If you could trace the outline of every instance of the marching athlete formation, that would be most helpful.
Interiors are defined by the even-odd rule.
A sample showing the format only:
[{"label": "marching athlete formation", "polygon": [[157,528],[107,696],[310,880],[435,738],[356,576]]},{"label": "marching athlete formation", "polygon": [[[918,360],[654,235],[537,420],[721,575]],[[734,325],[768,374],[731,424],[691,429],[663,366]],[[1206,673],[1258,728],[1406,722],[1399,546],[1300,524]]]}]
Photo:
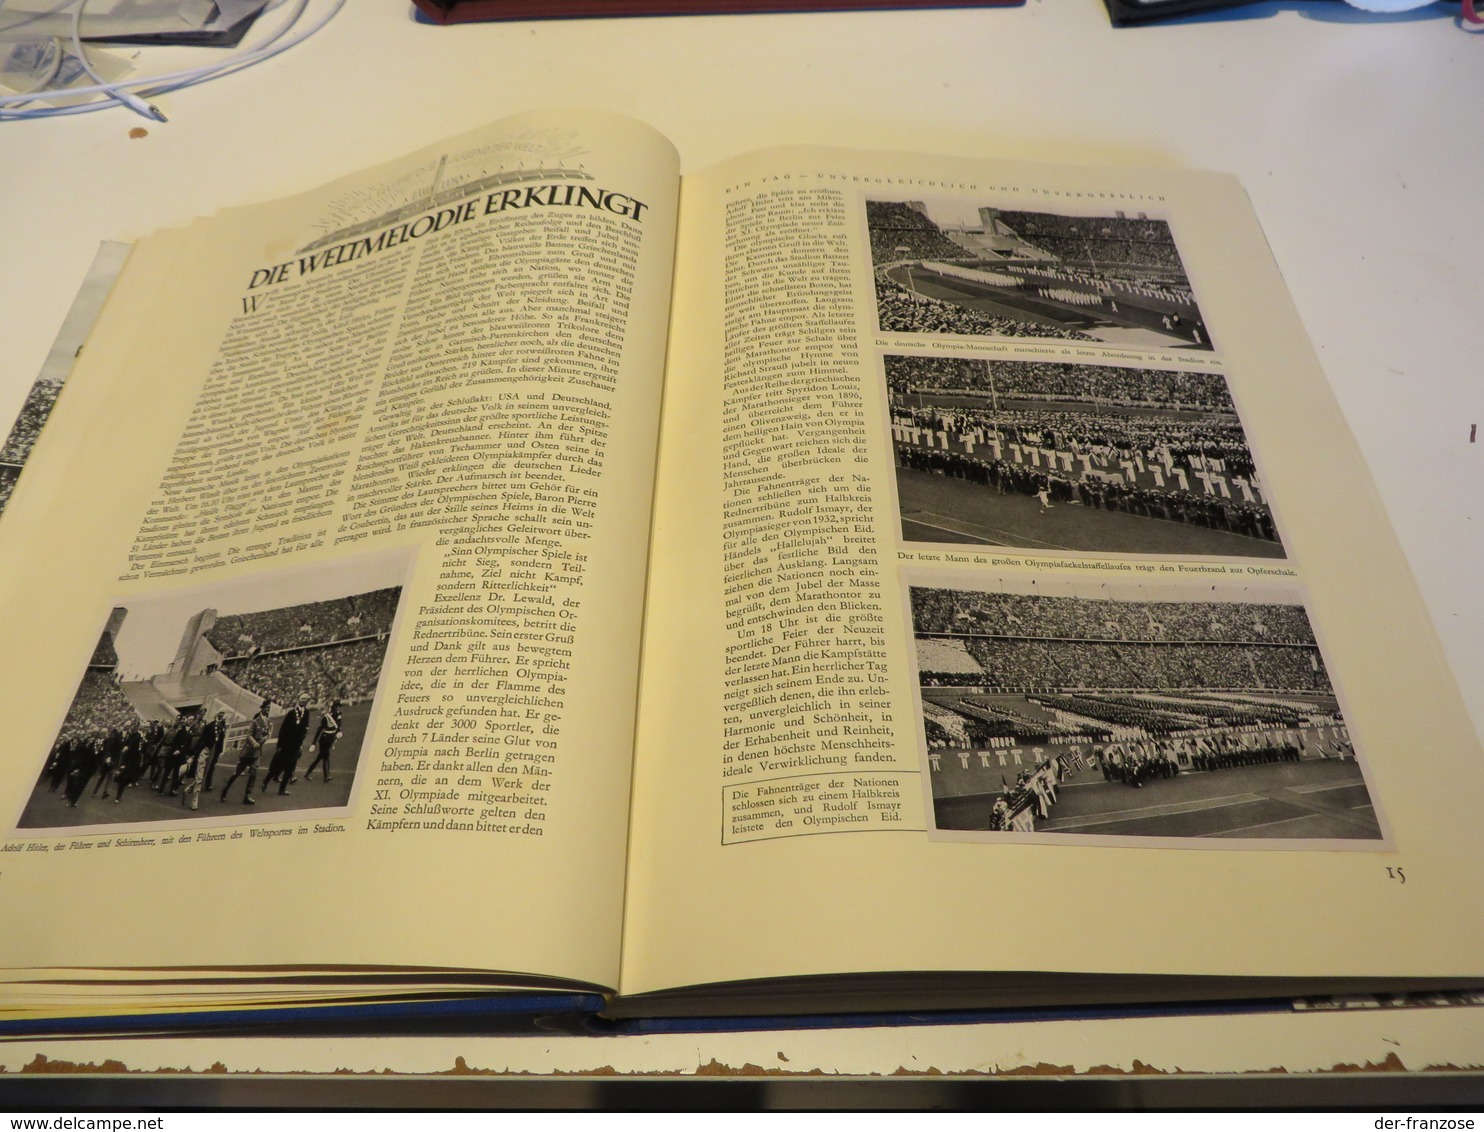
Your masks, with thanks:
[{"label": "marching athlete formation", "polygon": [[[127,790],[135,788],[173,799],[184,809],[199,810],[203,793],[225,803],[235,782],[246,779],[241,804],[254,805],[260,759],[273,741],[272,701],[265,698],[247,726],[234,726],[225,713],[180,715],[170,727],[158,720],[89,731],[69,731],[55,744],[42,776],[50,793],[59,795],[68,808],[107,802],[120,805]],[[277,782],[279,795],[290,794],[289,787],[300,781],[296,772],[307,738],[313,755],[304,782],[319,768],[322,782],[332,781],[331,755],[343,729],[343,708],[339,699],[312,710],[308,694],[304,694],[279,720],[274,753],[262,785]],[[235,757],[235,766],[216,795],[216,781],[224,756]],[[311,729],[311,712],[317,710],[319,719]]]}]

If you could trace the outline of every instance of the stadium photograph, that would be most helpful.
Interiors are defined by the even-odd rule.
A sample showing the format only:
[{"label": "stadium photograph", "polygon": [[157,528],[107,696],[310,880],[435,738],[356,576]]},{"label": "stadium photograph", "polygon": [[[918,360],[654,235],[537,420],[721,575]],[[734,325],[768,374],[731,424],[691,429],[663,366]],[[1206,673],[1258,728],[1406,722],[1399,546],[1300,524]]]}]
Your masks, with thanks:
[{"label": "stadium photograph", "polygon": [[867,200],[866,212],[877,296],[879,329],[885,333],[1053,338],[1141,349],[1212,349],[1207,331],[1168,223],[1141,212],[1079,215],[977,206],[958,197],[905,201]]},{"label": "stadium photograph", "polygon": [[131,245],[108,241],[100,246],[74,301],[13,424],[0,447],[0,512],[6,507],[16,483],[73,367],[95,319],[121,270]]},{"label": "stadium photograph", "polygon": [[883,361],[903,541],[1021,548],[1025,550],[1273,558],[1286,557],[1251,451],[1224,377],[1207,373],[959,357],[887,355]]},{"label": "stadium photograph", "polygon": [[17,823],[17,829],[69,828],[266,816],[347,808],[356,782],[364,736],[368,729],[409,563],[406,551],[397,551],[126,599],[113,606],[91,656],[79,659],[82,675],[50,749],[38,760],[39,777]]},{"label": "stadium photograph", "polygon": [[32,386],[9,433],[0,445],[0,512],[4,508],[45,423],[54,407],[63,385],[62,378],[44,372]]},{"label": "stadium photograph", "polygon": [[1370,847],[1383,836],[1372,796],[1305,610],[1294,596],[1202,584],[1150,585],[1001,579],[993,590],[912,585],[909,597],[915,644],[925,772],[930,780],[935,834],[958,840],[1097,840],[1113,844],[1178,842],[1190,847]]}]

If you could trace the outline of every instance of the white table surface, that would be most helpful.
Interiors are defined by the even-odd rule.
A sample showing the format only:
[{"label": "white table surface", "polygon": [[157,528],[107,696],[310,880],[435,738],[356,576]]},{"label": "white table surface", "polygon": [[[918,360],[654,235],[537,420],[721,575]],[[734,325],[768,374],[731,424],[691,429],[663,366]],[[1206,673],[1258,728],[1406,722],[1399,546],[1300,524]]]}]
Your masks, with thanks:
[{"label": "white table surface", "polygon": [[[1362,17],[1335,0],[1280,0],[1202,20],[1114,30],[1099,0],[1030,0],[1023,8],[535,22],[439,27],[416,22],[407,2],[353,0],[321,33],[287,54],[236,76],[159,99],[168,123],[147,122],[127,110],[0,126],[0,419],[9,427],[100,240],[130,238],[226,206],[283,196],[515,111],[540,106],[597,105],[643,118],[673,139],[688,170],[755,147],[794,142],[1093,163],[1207,168],[1237,174],[1246,185],[1330,381],[1363,451],[1425,598],[1476,726],[1484,725],[1484,607],[1477,582],[1484,553],[1483,442],[1470,443],[1471,425],[1484,422],[1484,227],[1477,215],[1484,170],[1484,35],[1464,30],[1451,3],[1405,17]],[[797,1036],[799,1057],[769,1066],[824,1065],[854,1073],[924,1065],[924,1042],[938,1068],[1128,1065],[1142,1047],[1145,1062],[1172,1069],[1193,1043],[1213,1069],[1311,1068],[1385,1061],[1387,1026],[1414,1042],[1404,1067],[1484,1065],[1481,1010],[1367,1012],[1369,1020],[1236,1020],[1227,1025],[1150,1023],[1120,1029],[996,1028],[913,1032],[846,1039]],[[778,1042],[726,1039],[646,1042],[607,1062],[655,1055],[684,1073],[715,1051],[767,1061]],[[20,1070],[42,1046],[0,1045],[0,1068]],[[334,1067],[333,1045],[299,1046],[298,1064]],[[417,1054],[430,1067],[446,1063],[453,1044]],[[120,1049],[120,1043],[90,1043],[70,1055]]]}]

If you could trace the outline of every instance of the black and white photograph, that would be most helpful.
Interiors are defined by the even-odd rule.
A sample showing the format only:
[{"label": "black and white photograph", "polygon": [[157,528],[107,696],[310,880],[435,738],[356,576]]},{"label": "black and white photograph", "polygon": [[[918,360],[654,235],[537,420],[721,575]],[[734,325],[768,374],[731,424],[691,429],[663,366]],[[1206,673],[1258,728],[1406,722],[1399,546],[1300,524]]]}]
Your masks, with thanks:
[{"label": "black and white photograph", "polygon": [[1146,350],[1211,350],[1211,342],[1168,222],[1139,211],[1113,210],[1091,215],[992,207],[958,197],[902,201],[867,200],[866,209],[877,296],[879,329],[884,333],[1059,339]]},{"label": "black and white photograph", "polygon": [[888,355],[883,359],[903,542],[1009,547],[1032,551],[1071,551],[1179,556],[1286,557],[1262,481],[1226,381],[1220,374],[1001,359]]},{"label": "black and white photograph", "polygon": [[1196,848],[1372,848],[1384,836],[1364,770],[1305,608],[1293,592],[1229,584],[1060,581],[998,579],[995,590],[912,585],[910,592],[926,775],[930,782],[934,831],[951,839],[1173,845]]},{"label": "black and white photograph", "polygon": [[408,554],[401,550],[120,600],[109,612],[92,656],[79,658],[82,675],[16,827],[25,830],[232,818],[345,808],[350,803],[408,568]]},{"label": "black and white photograph", "polygon": [[67,315],[8,433],[0,445],[0,511],[4,510],[46,422],[49,417],[107,295],[122,268],[132,244],[106,241],[101,244]]}]

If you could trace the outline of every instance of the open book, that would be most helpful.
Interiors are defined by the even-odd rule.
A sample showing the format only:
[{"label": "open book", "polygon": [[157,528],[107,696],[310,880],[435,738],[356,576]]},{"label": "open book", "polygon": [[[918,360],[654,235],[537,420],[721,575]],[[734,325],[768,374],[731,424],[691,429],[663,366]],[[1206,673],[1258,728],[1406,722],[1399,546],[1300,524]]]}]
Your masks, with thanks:
[{"label": "open book", "polygon": [[614,1016],[993,1007],[1466,985],[1484,978],[1480,751],[1367,473],[1310,351],[1242,190],[1221,175],[1065,168],[808,149],[763,152],[682,179],[673,147],[642,125],[601,115],[530,114],[276,204],[233,210],[139,242],[103,309],[0,524],[0,682],[8,704],[0,783],[0,1020],[447,1001],[537,991],[603,993]]}]

